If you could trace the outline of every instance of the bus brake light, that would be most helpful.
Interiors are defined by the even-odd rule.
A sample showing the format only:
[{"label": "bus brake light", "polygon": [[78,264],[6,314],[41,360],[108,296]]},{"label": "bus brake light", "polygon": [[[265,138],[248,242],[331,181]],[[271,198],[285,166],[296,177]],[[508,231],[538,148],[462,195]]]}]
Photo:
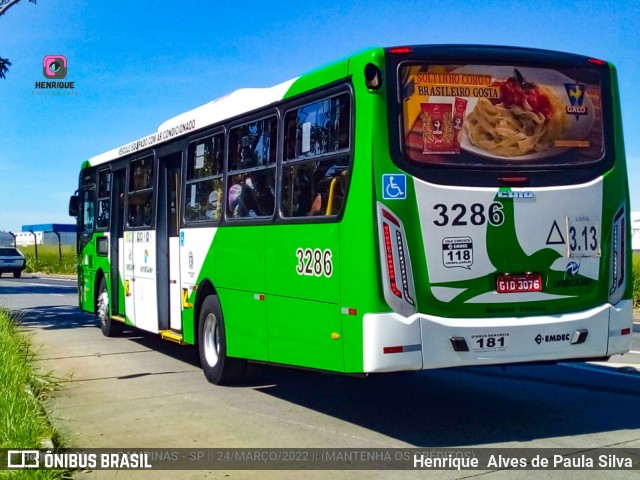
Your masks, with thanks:
[{"label": "bus brake light", "polygon": [[387,265],[389,277],[389,284],[392,291],[395,296],[402,299],[402,292],[397,288],[396,281],[393,253],[390,236],[390,230],[388,224],[384,223],[383,226],[384,230],[385,248],[387,261]]},{"label": "bus brake light", "polygon": [[400,219],[379,202],[378,207],[378,219],[379,227],[378,232],[384,296],[386,301],[393,310],[403,315],[409,316],[416,312],[415,290],[409,253],[404,228]]},{"label": "bus brake light", "polygon": [[389,53],[394,54],[409,54],[413,52],[413,49],[410,47],[394,47],[389,49]]}]

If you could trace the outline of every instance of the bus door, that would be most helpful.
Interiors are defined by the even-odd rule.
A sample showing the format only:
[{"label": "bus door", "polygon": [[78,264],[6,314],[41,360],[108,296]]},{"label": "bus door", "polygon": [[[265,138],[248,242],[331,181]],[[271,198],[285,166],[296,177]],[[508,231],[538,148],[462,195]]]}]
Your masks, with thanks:
[{"label": "bus door", "polygon": [[124,251],[124,224],[125,220],[124,209],[124,197],[126,189],[126,169],[113,171],[112,204],[111,208],[112,216],[110,235],[111,239],[110,246],[111,312],[112,315],[125,315],[125,265],[124,256],[119,253]]},{"label": "bus door", "polygon": [[180,269],[179,254],[180,206],[180,191],[182,158],[181,153],[159,158],[159,179],[157,229],[157,282],[159,305],[159,330],[169,330],[182,331],[181,314]]},{"label": "bus door", "polygon": [[155,188],[154,155],[150,155],[132,160],[130,167],[129,178],[127,189],[126,216],[126,229],[124,233],[124,246],[125,312],[128,320],[138,328],[154,333],[158,333],[158,318],[156,268],[156,231],[154,230]]}]

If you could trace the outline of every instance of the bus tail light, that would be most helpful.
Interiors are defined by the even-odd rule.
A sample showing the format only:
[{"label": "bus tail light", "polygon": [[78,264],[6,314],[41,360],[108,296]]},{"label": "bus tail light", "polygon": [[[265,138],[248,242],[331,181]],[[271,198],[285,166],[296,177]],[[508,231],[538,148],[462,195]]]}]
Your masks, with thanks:
[{"label": "bus tail light", "polygon": [[611,304],[616,304],[621,300],[625,290],[626,278],[625,264],[626,260],[625,256],[626,242],[626,217],[624,207],[621,207],[616,214],[613,221],[612,230],[611,265],[610,276],[609,300]]},{"label": "bus tail light", "polygon": [[402,46],[400,47],[393,47],[388,49],[389,54],[409,54],[413,52],[413,48],[408,46]]},{"label": "bus tail light", "polygon": [[409,316],[416,312],[415,290],[410,259],[403,225],[400,219],[396,216],[386,207],[378,202],[378,232],[384,297],[390,307],[395,311],[405,316]]}]

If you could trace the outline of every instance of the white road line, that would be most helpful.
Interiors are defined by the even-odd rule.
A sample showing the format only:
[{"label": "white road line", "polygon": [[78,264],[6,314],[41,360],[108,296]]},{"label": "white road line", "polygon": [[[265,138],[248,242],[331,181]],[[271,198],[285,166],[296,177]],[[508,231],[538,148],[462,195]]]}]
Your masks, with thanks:
[{"label": "white road line", "polygon": [[[622,376],[629,379],[630,378],[637,379],[640,378],[633,374],[616,371],[619,367],[607,367],[605,363],[593,364],[567,363],[557,363],[561,366],[592,371],[609,375]],[[633,368],[637,370],[638,366],[631,364],[626,364],[623,366]],[[621,364],[617,364],[618,366]]]},{"label": "white road line", "polygon": [[43,283],[26,283],[27,285],[40,286],[52,287],[65,288],[70,288],[66,285],[47,284]]}]

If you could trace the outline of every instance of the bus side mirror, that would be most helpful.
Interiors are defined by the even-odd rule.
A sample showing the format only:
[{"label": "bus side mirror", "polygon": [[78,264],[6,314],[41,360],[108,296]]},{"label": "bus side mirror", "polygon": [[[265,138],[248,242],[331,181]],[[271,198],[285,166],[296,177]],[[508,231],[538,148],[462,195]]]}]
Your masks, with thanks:
[{"label": "bus side mirror", "polygon": [[78,216],[79,208],[79,196],[76,194],[70,197],[68,210],[69,216],[77,217]]}]

